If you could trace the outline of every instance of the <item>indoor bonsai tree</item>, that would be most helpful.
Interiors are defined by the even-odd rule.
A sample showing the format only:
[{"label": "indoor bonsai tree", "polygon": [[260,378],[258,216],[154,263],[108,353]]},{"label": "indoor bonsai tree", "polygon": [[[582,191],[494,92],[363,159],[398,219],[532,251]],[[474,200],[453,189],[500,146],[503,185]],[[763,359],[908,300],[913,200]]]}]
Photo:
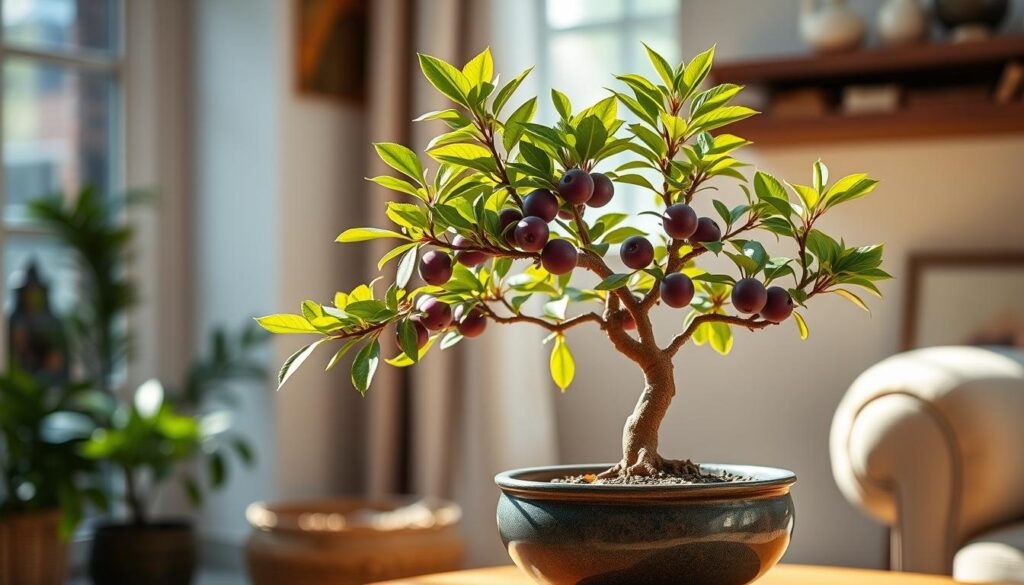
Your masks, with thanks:
[{"label": "indoor bonsai tree", "polygon": [[[437,120],[449,127],[425,148],[438,170],[429,174],[417,153],[397,143],[375,144],[379,157],[403,176],[380,176],[370,180],[401,195],[386,206],[393,226],[346,229],[336,240],[344,243],[380,239],[397,242],[377,266],[397,261],[396,277],[381,292],[366,284],[336,295],[331,305],[306,300],[299,314],[270,315],[257,320],[272,333],[315,334],[319,338],[289,357],[280,371],[280,384],[321,345],[335,346],[328,370],[349,350],[355,351],[350,377],[356,390],[365,393],[382,356],[382,336],[395,337],[398,354],[386,362],[399,367],[415,364],[435,343],[443,349],[482,333],[488,324],[528,323],[549,331],[551,377],[563,391],[573,380],[574,362],[564,332],[586,326],[600,328],[618,351],[641,369],[645,383],[634,411],[626,421],[618,464],[565,479],[593,488],[622,484],[727,482],[760,475],[753,471],[705,468],[661,455],[657,431],[676,392],[673,358],[689,342],[729,353],[735,329],[760,330],[791,319],[803,338],[808,328],[800,312],[815,296],[837,294],[866,309],[859,292],[879,293],[875,283],[890,276],[881,269],[882,246],[852,246],[821,231],[820,218],[838,206],[871,193],[877,182],[859,173],[830,183],[827,167],[819,161],[812,164],[810,185],[787,183],[759,170],[748,176],[734,154],[749,142],[723,129],[757,112],[730,102],[742,88],[728,83],[703,89],[712,63],[714,48],[675,68],[648,47],[657,79],[631,74],[615,76],[623,87],[592,106],[574,112],[567,96],[554,89],[550,95],[560,120],[551,127],[533,122],[538,100],[530,97],[509,114],[506,107],[529,70],[498,87],[489,51],[484,51],[460,69],[435,57],[419,55],[422,71],[433,86],[452,101],[452,108],[425,114],[417,120]],[[647,213],[659,219],[660,227],[651,234],[628,222],[628,214],[600,212],[614,198],[616,184],[636,185],[649,194]],[[659,318],[676,333],[667,344],[658,344],[650,311],[659,303],[680,311],[677,319]],[[701,268],[700,261],[710,255],[726,256],[736,267],[729,273]],[[539,296],[547,298],[542,313],[527,310],[526,300]],[[785,249],[785,255],[772,255],[757,237]],[[619,118],[619,105],[629,111],[634,123]],[[409,286],[415,270],[425,284]],[[609,158],[629,158],[612,169]]]}]

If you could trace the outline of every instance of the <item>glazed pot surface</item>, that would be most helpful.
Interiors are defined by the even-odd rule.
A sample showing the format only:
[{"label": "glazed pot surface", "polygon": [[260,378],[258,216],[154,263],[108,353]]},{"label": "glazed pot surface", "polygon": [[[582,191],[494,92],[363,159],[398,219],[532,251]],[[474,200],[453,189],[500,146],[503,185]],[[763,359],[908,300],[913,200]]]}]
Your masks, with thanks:
[{"label": "glazed pot surface", "polygon": [[90,560],[90,575],[95,585],[121,585],[131,583],[154,585],[190,585],[194,571],[197,557],[194,532],[190,524],[183,522],[164,522],[144,525],[114,524],[102,525],[96,529]]},{"label": "glazed pot surface", "polygon": [[709,464],[700,466],[707,472],[727,471],[753,480],[714,484],[646,486],[551,484],[553,478],[604,471],[611,465],[565,466],[515,470],[498,475],[496,481],[502,491],[497,510],[499,532],[513,561],[538,583],[549,585],[606,585],[629,584],[662,585],[743,585],[757,579],[778,562],[789,545],[794,523],[794,509],[789,490],[797,478],[789,471],[765,467]]}]

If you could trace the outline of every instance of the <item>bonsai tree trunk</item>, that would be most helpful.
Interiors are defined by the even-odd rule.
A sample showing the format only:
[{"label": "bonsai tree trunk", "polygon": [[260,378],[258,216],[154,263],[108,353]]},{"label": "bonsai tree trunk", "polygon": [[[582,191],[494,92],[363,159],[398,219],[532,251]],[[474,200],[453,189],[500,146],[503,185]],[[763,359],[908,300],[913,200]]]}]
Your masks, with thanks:
[{"label": "bonsai tree trunk", "polygon": [[125,467],[124,472],[125,476],[126,500],[131,518],[131,523],[138,526],[147,524],[145,501],[139,491],[134,473],[131,468]]},{"label": "bonsai tree trunk", "polygon": [[622,439],[623,459],[616,465],[599,476],[605,478],[620,476],[652,476],[663,472],[678,475],[694,474],[699,473],[699,467],[688,460],[680,461],[663,459],[658,452],[660,426],[675,395],[674,367],[669,355],[658,351],[657,357],[642,367],[645,381],[645,385],[632,414],[628,418],[624,426]]}]

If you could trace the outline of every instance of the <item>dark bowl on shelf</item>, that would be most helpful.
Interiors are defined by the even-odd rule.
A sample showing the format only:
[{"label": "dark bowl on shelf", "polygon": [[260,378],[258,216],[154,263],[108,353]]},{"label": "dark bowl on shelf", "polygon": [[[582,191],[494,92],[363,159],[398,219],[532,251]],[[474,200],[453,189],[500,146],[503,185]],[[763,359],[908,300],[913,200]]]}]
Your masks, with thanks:
[{"label": "dark bowl on shelf", "polygon": [[1008,0],[935,0],[935,13],[938,20],[948,31],[965,25],[983,25],[990,29],[997,29],[1008,13]]}]

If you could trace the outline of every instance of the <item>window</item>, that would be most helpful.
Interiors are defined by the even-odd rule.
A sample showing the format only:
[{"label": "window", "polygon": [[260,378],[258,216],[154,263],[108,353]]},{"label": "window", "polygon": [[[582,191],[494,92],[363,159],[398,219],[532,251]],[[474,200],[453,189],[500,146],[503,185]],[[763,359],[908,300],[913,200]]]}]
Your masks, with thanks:
[{"label": "window", "polygon": [[[605,87],[614,82],[613,73],[636,72],[653,75],[641,43],[646,43],[671,61],[680,59],[679,24],[679,0],[538,0],[542,3],[538,13],[543,20],[538,49],[542,87],[555,87],[566,94],[577,111],[608,96]],[[603,210],[633,212],[640,210],[649,202],[650,192],[631,185],[618,184],[616,198]],[[540,115],[545,123],[554,123],[558,118],[549,99],[540,99]],[[602,162],[600,169],[613,169],[623,161],[621,155]],[[629,122],[637,121],[631,112],[620,106],[618,115]],[[646,224],[646,216],[636,222]]]},{"label": "window", "polygon": [[81,188],[89,184],[105,195],[122,191],[121,138],[122,7],[119,0],[0,0],[0,65],[3,69],[0,103],[2,110],[2,140],[0,146],[2,161],[0,243],[3,259],[3,306],[6,315],[12,308],[11,289],[19,284],[28,265],[34,261],[50,290],[51,309],[59,315],[66,314],[74,302],[77,276],[71,260],[52,238],[28,221],[25,206],[29,200],[59,192],[73,198]]}]

